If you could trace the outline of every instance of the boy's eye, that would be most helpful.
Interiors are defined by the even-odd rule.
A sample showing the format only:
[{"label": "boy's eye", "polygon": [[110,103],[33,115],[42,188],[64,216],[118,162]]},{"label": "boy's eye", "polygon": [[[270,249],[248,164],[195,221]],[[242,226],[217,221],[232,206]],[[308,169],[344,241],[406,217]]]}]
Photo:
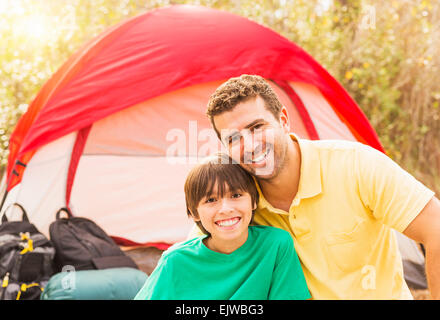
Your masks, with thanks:
[{"label": "boy's eye", "polygon": [[212,197],[208,198],[205,200],[205,203],[210,203],[215,202],[216,199]]}]

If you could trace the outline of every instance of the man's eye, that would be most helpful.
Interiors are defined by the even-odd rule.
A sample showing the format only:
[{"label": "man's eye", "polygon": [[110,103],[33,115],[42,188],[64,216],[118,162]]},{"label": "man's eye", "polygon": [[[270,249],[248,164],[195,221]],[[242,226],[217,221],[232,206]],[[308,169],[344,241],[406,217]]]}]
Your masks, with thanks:
[{"label": "man's eye", "polygon": [[230,136],[228,139],[228,144],[232,144],[238,141],[239,141],[240,137],[240,135],[233,135],[235,136]]},{"label": "man's eye", "polygon": [[250,129],[253,131],[260,129],[262,129],[260,128],[264,125],[262,124],[257,124]]}]

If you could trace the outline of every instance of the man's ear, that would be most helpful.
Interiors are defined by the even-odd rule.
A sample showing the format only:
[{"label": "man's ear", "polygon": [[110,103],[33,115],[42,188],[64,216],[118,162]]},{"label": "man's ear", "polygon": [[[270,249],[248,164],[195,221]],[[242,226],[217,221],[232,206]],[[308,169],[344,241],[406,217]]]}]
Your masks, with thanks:
[{"label": "man's ear", "polygon": [[286,133],[290,133],[290,124],[288,112],[286,107],[283,105],[280,111],[280,123],[283,128],[286,132]]}]

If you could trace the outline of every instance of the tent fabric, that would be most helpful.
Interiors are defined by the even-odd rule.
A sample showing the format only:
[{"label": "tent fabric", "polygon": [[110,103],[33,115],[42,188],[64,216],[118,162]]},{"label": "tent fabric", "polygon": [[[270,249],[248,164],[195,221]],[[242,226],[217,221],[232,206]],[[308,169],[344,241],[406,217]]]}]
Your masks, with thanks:
[{"label": "tent fabric", "polygon": [[[38,227],[43,228],[42,233],[49,237],[48,227],[50,223],[54,221],[57,209],[65,206],[65,191],[67,180],[68,167],[70,162],[72,149],[76,138],[76,132],[65,136],[39,149],[28,163],[20,184],[13,187],[10,191],[3,206],[2,211],[11,203],[18,202],[26,209],[29,219]],[[6,214],[10,220],[16,220],[19,216],[19,210],[12,210]]]},{"label": "tent fabric", "polygon": [[88,126],[78,131],[75,143],[73,147],[71,158],[68,171],[66,187],[66,207],[70,210],[69,203],[70,205],[70,197],[74,179],[75,177],[78,164],[83,152],[84,147],[89,133],[92,126]]},{"label": "tent fabric", "polygon": [[359,141],[349,129],[346,124],[344,119],[333,109],[325,98],[316,87],[306,83],[296,83],[290,82],[290,84],[304,104],[315,127],[319,136],[323,139],[340,139],[352,141]]},{"label": "tent fabric", "polygon": [[[83,154],[95,155],[102,154],[125,155],[175,156],[171,149],[172,145],[176,142],[178,135],[184,136],[187,145],[180,155],[198,156],[197,152],[201,151],[200,157],[209,154],[199,149],[208,143],[213,151],[220,150],[221,144],[212,128],[210,123],[205,114],[207,100],[211,94],[224,80],[191,86],[154,98],[111,115],[94,123],[89,136]],[[287,94],[275,85],[269,82],[282,103],[288,110],[294,131],[301,137],[309,138],[308,133],[296,108]],[[154,119],[154,123],[146,125],[145,119]],[[196,146],[188,145],[196,142]],[[197,135],[193,140],[192,135]]]},{"label": "tent fabric", "polygon": [[314,140],[318,140],[319,136],[307,110],[304,105],[302,101],[297,94],[293,88],[285,81],[276,81],[277,84],[287,93],[294,104],[300,115],[308,133],[310,139]]},{"label": "tent fabric", "polygon": [[[148,12],[118,25],[95,39],[76,53],[47,83],[31,105],[11,137],[13,151],[9,159],[9,176],[17,158],[27,163],[36,149],[67,134],[77,131],[109,115],[157,96],[196,84],[225,79],[245,73],[259,74],[267,79],[310,83],[318,88],[338,114],[351,125],[350,129],[357,138],[383,152],[382,146],[364,114],[340,84],[306,52],[293,43],[269,29],[244,18],[226,12],[190,5],[175,5]],[[20,181],[20,177],[8,186],[8,190]]]}]

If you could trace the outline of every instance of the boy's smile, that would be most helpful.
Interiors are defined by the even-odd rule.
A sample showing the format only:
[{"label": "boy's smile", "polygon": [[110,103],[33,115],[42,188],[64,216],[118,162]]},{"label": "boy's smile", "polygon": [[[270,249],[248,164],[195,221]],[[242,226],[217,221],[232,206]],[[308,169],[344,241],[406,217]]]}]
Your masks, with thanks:
[{"label": "boy's smile", "polygon": [[223,228],[230,228],[237,225],[238,221],[239,223],[241,219],[240,217],[236,217],[229,219],[225,219],[214,222],[219,226]]}]

